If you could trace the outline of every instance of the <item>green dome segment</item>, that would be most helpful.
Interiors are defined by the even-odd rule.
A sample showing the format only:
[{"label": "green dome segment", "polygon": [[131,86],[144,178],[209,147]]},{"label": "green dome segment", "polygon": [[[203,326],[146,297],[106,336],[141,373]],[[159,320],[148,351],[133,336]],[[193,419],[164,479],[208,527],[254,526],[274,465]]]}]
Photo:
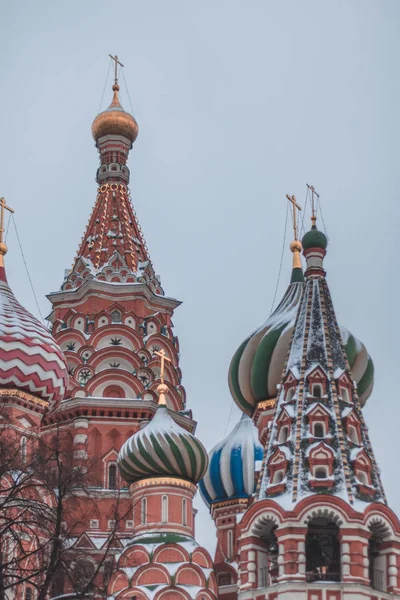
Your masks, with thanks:
[{"label": "green dome segment", "polygon": [[340,327],[341,335],[347,357],[352,375],[357,385],[357,390],[361,406],[363,407],[371,394],[374,383],[374,367],[373,362],[366,349],[364,344],[359,340],[344,327]]},{"label": "green dome segment", "polygon": [[144,429],[139,431],[126,441],[119,452],[118,465],[122,477],[130,484],[145,478],[156,477],[174,477],[186,479],[194,483],[198,482],[205,474],[208,464],[208,457],[207,452],[201,443],[189,432],[178,425],[169,414],[168,409],[160,405],[153,419]]},{"label": "green dome segment", "polygon": [[289,348],[298,307],[303,289],[303,283],[300,277],[296,277],[295,281],[290,284],[280,304],[266,322],[243,342],[233,356],[229,370],[229,385],[232,396],[236,403],[243,412],[251,417],[259,401],[276,397],[276,387],[280,382],[283,369]]},{"label": "green dome segment", "polygon": [[320,248],[324,250],[327,248],[328,242],[326,235],[322,232],[317,229],[315,225],[313,225],[310,231],[305,234],[302,239],[302,244],[303,250],[307,250],[311,248]]}]

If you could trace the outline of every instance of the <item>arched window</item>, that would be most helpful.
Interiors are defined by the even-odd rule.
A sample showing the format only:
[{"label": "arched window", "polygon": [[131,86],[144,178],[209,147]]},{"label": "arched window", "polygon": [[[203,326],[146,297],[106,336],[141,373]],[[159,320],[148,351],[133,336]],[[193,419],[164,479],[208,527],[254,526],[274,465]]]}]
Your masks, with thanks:
[{"label": "arched window", "polygon": [[323,438],[325,434],[324,429],[324,424],[321,422],[316,422],[314,425],[314,437]]},{"label": "arched window", "polygon": [[290,402],[293,398],[294,396],[295,390],[294,388],[290,388],[287,392],[286,397],[286,402]]},{"label": "arched window", "polygon": [[350,401],[349,392],[347,388],[343,387],[341,387],[340,390],[340,395],[343,401],[347,403],[351,402]]},{"label": "arched window", "polygon": [[25,591],[25,600],[33,600],[33,594],[32,589],[31,587],[27,587]]},{"label": "arched window", "polygon": [[340,572],[340,544],[338,538],[339,531],[337,526],[325,518],[315,518],[309,523],[306,539],[306,577],[308,582],[329,581],[340,581],[341,577]]},{"label": "arched window", "polygon": [[27,455],[27,439],[24,435],[20,440],[20,449],[22,462],[25,464],[26,463]]},{"label": "arched window", "polygon": [[327,477],[327,468],[324,466],[320,466],[315,469],[314,474],[315,478],[320,479],[326,479]]},{"label": "arched window", "polygon": [[228,543],[227,544],[227,558],[230,559],[232,558],[233,554],[233,534],[232,530],[228,530],[227,539]]},{"label": "arched window", "polygon": [[275,484],[279,483],[283,480],[284,476],[284,472],[281,470],[277,471],[276,471],[273,478],[273,482],[271,483]]},{"label": "arched window", "polygon": [[108,468],[108,489],[116,489],[117,485],[117,467],[115,463],[111,463]]},{"label": "arched window", "polygon": [[376,590],[386,592],[387,590],[387,579],[388,557],[384,553],[382,546],[384,547],[382,536],[382,531],[379,531],[379,525],[371,529],[371,536],[369,540],[368,552],[369,564],[369,575],[371,587]]},{"label": "arched window", "polygon": [[187,501],[184,497],[182,500],[182,525],[186,526],[187,524]]},{"label": "arched window", "polygon": [[121,321],[121,315],[120,311],[116,310],[113,310],[111,314],[111,322],[114,323],[120,323]]},{"label": "arched window", "polygon": [[168,498],[165,494],[163,497],[162,495],[162,523],[167,523],[168,521]]},{"label": "arched window", "polygon": [[358,444],[359,442],[358,433],[355,427],[350,425],[348,430],[348,434],[350,439],[353,443]]},{"label": "arched window", "polygon": [[319,384],[313,384],[312,387],[312,396],[316,398],[321,398],[322,396],[322,388],[321,384],[317,383]]},{"label": "arched window", "polygon": [[142,498],[141,503],[141,524],[145,524],[147,519],[147,500],[146,498]]},{"label": "arched window", "polygon": [[369,485],[368,477],[367,474],[363,471],[357,470],[357,477],[358,479],[362,484]]},{"label": "arched window", "polygon": [[284,426],[280,429],[279,436],[279,440],[278,438],[279,443],[284,443],[287,441],[289,434],[289,428],[288,426]]}]

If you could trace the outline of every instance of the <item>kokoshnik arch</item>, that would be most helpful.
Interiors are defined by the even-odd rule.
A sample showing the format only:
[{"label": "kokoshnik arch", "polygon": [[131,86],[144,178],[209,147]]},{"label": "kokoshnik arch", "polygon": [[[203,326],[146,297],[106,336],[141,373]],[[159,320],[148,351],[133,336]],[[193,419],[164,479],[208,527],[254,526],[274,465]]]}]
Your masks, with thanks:
[{"label": "kokoshnik arch", "polygon": [[[173,315],[180,302],[165,295],[155,270],[130,198],[128,156],[139,133],[137,121],[119,104],[118,57],[112,57],[116,63],[112,103],[93,121],[92,132],[100,158],[97,198],[71,269],[57,292],[49,293],[51,333],[19,304],[6,281],[4,258],[8,247],[0,239],[0,398],[25,454],[34,453],[39,438],[53,435],[60,427],[73,434],[75,455],[84,461],[95,459],[100,466],[91,475],[91,495],[97,505],[68,542],[74,561],[93,573],[112,523],[106,518],[118,498],[121,519],[103,584],[111,600],[250,600],[302,599],[307,600],[374,600],[400,597],[400,523],[388,506],[361,409],[373,391],[373,363],[364,345],[349,330],[338,324],[326,278],[324,261],[328,245],[327,236],[317,228],[313,187],[311,227],[300,242],[296,225],[292,242],[293,268],[290,283],[276,310],[242,342],[234,354],[229,369],[229,388],[243,416],[230,434],[208,453],[194,434],[196,424],[187,405],[179,361],[179,343],[173,329]],[[195,539],[193,499],[198,486],[216,524],[217,542],[214,558]],[[35,589],[24,582],[14,597],[35,600]],[[68,582],[58,580],[57,594],[69,594]],[[291,196],[295,224],[299,205]],[[1,201],[2,234],[5,204]],[[301,252],[307,265],[303,274]]]}]

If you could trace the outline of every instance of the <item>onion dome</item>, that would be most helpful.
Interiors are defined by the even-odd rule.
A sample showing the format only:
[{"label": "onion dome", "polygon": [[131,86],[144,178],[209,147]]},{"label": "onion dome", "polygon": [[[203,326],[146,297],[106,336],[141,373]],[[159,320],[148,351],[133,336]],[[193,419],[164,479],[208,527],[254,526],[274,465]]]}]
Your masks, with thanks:
[{"label": "onion dome", "polygon": [[[238,348],[231,361],[228,379],[231,393],[236,403],[243,412],[251,416],[256,408],[258,402],[276,397],[276,387],[280,383],[283,370],[290,344],[296,316],[303,289],[303,276],[300,263],[296,267],[294,262],[291,282],[281,302],[265,323],[251,334]],[[295,259],[298,251],[296,250],[294,256]]]},{"label": "onion dome", "polygon": [[328,243],[327,237],[323,232],[319,231],[314,223],[309,231],[303,236],[302,240],[302,244],[303,250],[307,250],[311,248],[317,248],[321,249],[326,250]]},{"label": "onion dome", "polygon": [[93,137],[96,142],[102,137],[109,135],[119,135],[129,139],[132,143],[136,140],[138,133],[138,124],[131,114],[123,110],[119,100],[119,86],[116,82],[112,87],[114,94],[111,105],[104,111],[97,115],[92,124],[92,133]]},{"label": "onion dome", "polygon": [[201,495],[207,506],[216,503],[242,498],[247,498],[255,492],[255,480],[256,462],[261,461],[263,457],[263,449],[258,439],[257,431],[249,417],[243,413],[241,420],[227,437],[213,448],[209,454],[209,466],[204,477],[200,482],[199,487]]},{"label": "onion dome", "polygon": [[206,450],[196,437],[178,425],[170,415],[165,404],[165,394],[167,387],[164,383],[157,386],[160,393],[160,404],[151,422],[144,428],[137,432],[126,441],[119,452],[118,465],[122,477],[130,484],[142,479],[154,477],[174,477],[186,479],[196,484],[203,476],[208,466],[208,458]]},{"label": "onion dome", "polygon": [[4,266],[3,257],[7,250],[7,246],[0,241],[0,388],[15,388],[25,391],[50,403],[57,402],[63,398],[68,384],[68,371],[64,355],[47,328],[22,306],[15,297],[7,282]]},{"label": "onion dome", "polygon": [[363,407],[370,396],[372,392],[374,383],[374,364],[366,349],[365,345],[345,328],[340,325],[340,331],[342,340],[353,378],[357,385],[357,392],[361,406]]}]

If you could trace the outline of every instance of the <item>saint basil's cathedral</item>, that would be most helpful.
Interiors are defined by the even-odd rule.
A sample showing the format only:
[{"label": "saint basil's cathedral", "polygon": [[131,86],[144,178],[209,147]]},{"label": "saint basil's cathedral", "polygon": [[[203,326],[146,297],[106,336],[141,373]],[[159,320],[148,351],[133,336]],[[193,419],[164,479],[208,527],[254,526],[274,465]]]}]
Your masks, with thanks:
[{"label": "saint basil's cathedral", "polygon": [[[364,344],[337,321],[324,269],[329,240],[318,227],[313,203],[310,229],[299,241],[296,226],[291,247],[293,267],[288,288],[274,312],[233,351],[228,376],[230,393],[243,415],[230,434],[208,453],[195,434],[196,424],[186,400],[179,363],[180,347],[173,329],[173,315],[180,303],[165,294],[154,268],[130,198],[128,156],[139,132],[135,118],[121,107],[116,72],[112,102],[93,122],[92,133],[100,158],[97,197],[71,270],[67,273],[59,291],[49,293],[51,331],[21,306],[7,283],[4,241],[0,246],[0,402],[9,409],[11,427],[18,433],[21,452],[32,453],[35,439],[53,434],[60,427],[72,433],[75,455],[84,460],[97,459],[101,474],[90,489],[97,508],[81,522],[79,533],[68,541],[77,558],[95,565],[111,526],[109,513],[118,496],[121,515],[105,597],[111,600],[340,600],[400,598],[400,522],[388,505],[361,408],[372,393],[374,368]],[[196,542],[193,500],[198,488],[216,527],[216,549],[213,555]],[[35,590],[23,584],[11,598],[36,599]],[[298,204],[292,196],[294,221]]]}]

